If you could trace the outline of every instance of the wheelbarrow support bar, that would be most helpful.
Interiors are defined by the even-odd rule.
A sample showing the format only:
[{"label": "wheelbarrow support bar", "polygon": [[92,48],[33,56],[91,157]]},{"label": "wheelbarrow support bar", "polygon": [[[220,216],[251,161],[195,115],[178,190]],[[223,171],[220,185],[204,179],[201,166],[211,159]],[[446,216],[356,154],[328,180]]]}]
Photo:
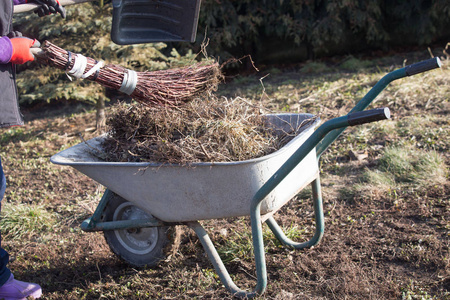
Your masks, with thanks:
[{"label": "wheelbarrow support bar", "polygon": [[159,227],[168,225],[154,218],[132,220],[128,220],[112,221],[102,222],[101,219],[102,214],[108,204],[112,191],[107,189],[103,195],[93,215],[89,218],[83,221],[81,225],[81,229],[86,232],[90,232],[110,230],[115,230],[137,228]]}]

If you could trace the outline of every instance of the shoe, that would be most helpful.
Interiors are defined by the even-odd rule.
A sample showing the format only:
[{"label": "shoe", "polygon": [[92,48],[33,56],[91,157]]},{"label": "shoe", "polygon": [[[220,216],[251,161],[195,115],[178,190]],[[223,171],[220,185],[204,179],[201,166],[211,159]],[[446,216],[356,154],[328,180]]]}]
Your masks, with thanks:
[{"label": "shoe", "polygon": [[19,281],[14,279],[14,277],[12,274],[8,280],[4,285],[0,287],[0,300],[27,300],[27,297],[34,297],[34,299],[40,298],[42,294],[42,288],[37,284]]}]

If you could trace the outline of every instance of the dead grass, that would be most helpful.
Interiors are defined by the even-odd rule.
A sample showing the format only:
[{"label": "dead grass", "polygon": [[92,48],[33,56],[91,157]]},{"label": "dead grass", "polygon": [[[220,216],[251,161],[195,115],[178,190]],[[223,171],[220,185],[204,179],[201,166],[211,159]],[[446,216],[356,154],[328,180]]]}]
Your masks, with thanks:
[{"label": "dead grass", "polygon": [[240,161],[260,157],[276,151],[290,140],[299,128],[294,128],[289,132],[285,132],[281,135],[275,135],[266,124],[262,111],[266,110],[261,106],[252,104],[245,99],[238,97],[233,99],[221,98],[211,96],[206,99],[199,98],[179,107],[166,107],[160,106],[151,108],[136,103],[130,104],[120,103],[112,108],[112,114],[107,122],[109,128],[107,137],[103,144],[108,161],[135,162],[149,161],[153,162],[187,164],[198,162],[219,162]]}]

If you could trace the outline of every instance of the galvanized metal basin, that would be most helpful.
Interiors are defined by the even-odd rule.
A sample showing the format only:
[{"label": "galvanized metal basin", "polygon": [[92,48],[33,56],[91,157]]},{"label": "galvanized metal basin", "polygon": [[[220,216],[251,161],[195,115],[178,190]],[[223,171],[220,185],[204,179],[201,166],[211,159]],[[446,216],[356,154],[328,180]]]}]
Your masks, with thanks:
[{"label": "galvanized metal basin", "polygon": [[[102,161],[95,149],[101,152],[101,141],[106,137],[100,136],[62,151],[51,158],[51,162],[62,165],[68,165],[73,167],[149,213],[160,220],[168,222],[180,222],[242,216],[250,215],[250,202],[257,191],[313,132],[320,120],[317,119],[300,128],[295,138],[276,152],[259,158],[236,162],[196,163],[186,166],[143,162],[135,163]],[[315,148],[295,168],[264,200],[261,207],[261,214],[268,214],[276,211],[318,176],[318,165]],[[287,131],[291,128],[298,128],[304,121],[314,116],[310,114],[276,114],[267,116],[268,125],[280,131]]]}]

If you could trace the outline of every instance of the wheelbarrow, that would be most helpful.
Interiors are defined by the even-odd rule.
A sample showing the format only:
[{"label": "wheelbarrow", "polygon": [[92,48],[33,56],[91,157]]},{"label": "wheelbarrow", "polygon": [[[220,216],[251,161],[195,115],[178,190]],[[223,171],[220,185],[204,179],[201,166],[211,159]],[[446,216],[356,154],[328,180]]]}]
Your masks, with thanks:
[{"label": "wheelbarrow", "polygon": [[[328,120],[318,127],[320,120],[309,114],[273,114],[265,116],[267,125],[273,129],[274,135],[294,128],[296,132],[295,138],[276,152],[259,158],[236,162],[196,163],[187,166],[146,162],[106,162],[102,160],[101,140],[106,137],[100,136],[74,146],[51,157],[52,163],[71,166],[107,188],[93,215],[81,224],[83,231],[103,231],[107,242],[114,253],[132,265],[156,265],[164,256],[164,249],[168,242],[167,229],[175,225],[186,225],[195,231],[224,286],[235,296],[249,298],[264,293],[267,283],[267,277],[262,230],[262,223],[266,223],[283,245],[295,249],[309,248],[318,244],[324,233],[324,219],[318,163],[321,155],[334,140],[348,127],[390,118],[389,108],[365,109],[386,86],[394,80],[440,67],[440,59],[434,58],[396,70],[384,76],[356,105],[347,115]],[[211,219],[227,218],[250,215],[257,279],[254,291],[243,291],[234,283],[208,234],[199,221]],[[312,191],[316,231],[309,241],[298,243],[287,238],[272,215],[307,185],[311,185]]]}]

